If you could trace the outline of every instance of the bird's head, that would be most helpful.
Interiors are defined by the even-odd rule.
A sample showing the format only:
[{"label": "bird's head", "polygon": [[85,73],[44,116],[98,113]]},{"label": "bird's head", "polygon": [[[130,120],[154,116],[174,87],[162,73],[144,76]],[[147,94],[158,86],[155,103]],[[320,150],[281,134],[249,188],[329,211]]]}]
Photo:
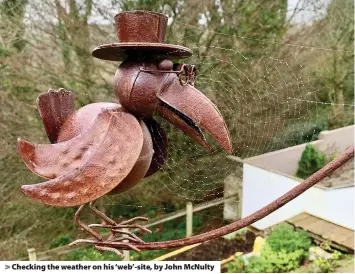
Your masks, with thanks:
[{"label": "bird's head", "polygon": [[227,152],[231,152],[232,148],[228,130],[224,120],[221,114],[215,105],[202,93],[194,87],[196,73],[196,69],[193,65],[175,64],[169,59],[161,59],[147,62],[127,60],[121,63],[116,72],[114,81],[115,87],[115,93],[121,105],[130,112],[136,116],[142,118],[147,118],[156,115],[161,116],[173,124],[195,140],[204,147],[208,149],[209,147],[200,127],[204,128],[207,132],[211,134],[215,139]]}]

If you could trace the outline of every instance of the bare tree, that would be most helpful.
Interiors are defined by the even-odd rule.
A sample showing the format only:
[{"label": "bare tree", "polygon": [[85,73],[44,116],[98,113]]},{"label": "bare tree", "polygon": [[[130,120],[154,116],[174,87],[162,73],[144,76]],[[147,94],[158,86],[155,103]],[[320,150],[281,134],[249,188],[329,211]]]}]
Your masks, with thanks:
[{"label": "bare tree", "polygon": [[329,127],[334,128],[343,126],[353,121],[353,106],[350,110],[350,113],[346,113],[345,103],[353,98],[354,64],[353,62],[354,58],[354,1],[343,1],[333,0],[327,10],[327,16],[320,23],[320,27],[325,37],[321,44],[333,50],[326,56],[327,60],[326,64],[319,72],[320,82],[325,86],[321,89],[326,95],[326,99],[331,105],[331,111],[329,115]]}]

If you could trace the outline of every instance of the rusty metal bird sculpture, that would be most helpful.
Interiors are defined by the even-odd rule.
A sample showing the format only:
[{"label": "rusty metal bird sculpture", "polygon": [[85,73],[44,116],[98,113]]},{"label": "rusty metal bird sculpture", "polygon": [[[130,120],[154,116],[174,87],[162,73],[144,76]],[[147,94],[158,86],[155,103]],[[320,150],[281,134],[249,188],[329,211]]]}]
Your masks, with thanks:
[{"label": "rusty metal bird sculpture", "polygon": [[[63,207],[80,206],[75,215],[75,220],[78,225],[96,239],[94,246],[100,251],[112,251],[122,255],[113,244],[125,242],[126,247],[139,251],[133,244],[144,242],[134,234],[125,230],[134,228],[146,232],[150,232],[146,227],[132,223],[147,218],[137,217],[121,223],[117,223],[98,210],[94,205],[95,200],[107,194],[117,194],[132,188],[142,179],[155,173],[163,166],[167,159],[168,143],[166,133],[152,117],[156,115],[165,118],[208,150],[209,146],[201,130],[203,127],[229,153],[232,149],[228,129],[217,107],[202,93],[194,87],[196,71],[194,65],[174,64],[172,60],[191,56],[192,52],[185,47],[163,43],[167,24],[167,17],[159,13],[143,11],[118,13],[115,18],[119,43],[103,45],[94,49],[93,56],[104,60],[121,61],[114,78],[114,89],[118,103],[101,102],[90,104],[75,111],[73,94],[65,89],[51,90],[40,95],[37,100],[38,109],[51,144],[32,144],[22,139],[18,139],[18,150],[27,167],[36,174],[49,180],[42,183],[31,185],[23,185],[21,189],[25,195],[44,204]],[[87,225],[80,221],[82,211],[86,204],[107,224]],[[109,228],[112,234],[105,240],[93,227]],[[77,240],[73,244],[82,242],[93,243],[89,240]],[[116,234],[123,235],[117,239]]]}]

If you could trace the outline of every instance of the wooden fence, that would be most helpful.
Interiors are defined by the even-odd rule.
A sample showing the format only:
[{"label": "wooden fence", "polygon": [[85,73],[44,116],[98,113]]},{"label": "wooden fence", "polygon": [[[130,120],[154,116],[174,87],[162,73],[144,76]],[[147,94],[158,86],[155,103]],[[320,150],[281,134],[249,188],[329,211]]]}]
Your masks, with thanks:
[{"label": "wooden fence", "polygon": [[[193,213],[201,211],[218,205],[223,204],[227,201],[238,198],[236,194],[228,197],[216,199],[208,202],[199,204],[194,206],[190,201],[186,205],[186,209],[179,210],[151,220],[144,226],[148,228],[168,221],[176,219],[181,217],[186,216],[186,237],[192,236],[193,232]],[[49,260],[54,257],[65,254],[71,251],[83,248],[83,246],[75,247],[62,246],[60,247],[36,253],[35,248],[28,248],[28,257],[24,257],[16,260],[22,261],[26,260],[33,261],[40,261]],[[124,260],[129,260],[129,251],[124,251]]]}]

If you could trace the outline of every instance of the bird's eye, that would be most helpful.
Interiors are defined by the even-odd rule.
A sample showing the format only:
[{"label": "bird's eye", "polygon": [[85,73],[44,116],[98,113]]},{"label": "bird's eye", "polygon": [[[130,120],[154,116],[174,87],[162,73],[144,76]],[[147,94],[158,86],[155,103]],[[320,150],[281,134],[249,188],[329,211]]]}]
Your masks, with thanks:
[{"label": "bird's eye", "polygon": [[161,60],[158,65],[159,70],[168,71],[172,70],[173,66],[173,62],[172,61],[168,59],[163,59],[165,60]]}]

